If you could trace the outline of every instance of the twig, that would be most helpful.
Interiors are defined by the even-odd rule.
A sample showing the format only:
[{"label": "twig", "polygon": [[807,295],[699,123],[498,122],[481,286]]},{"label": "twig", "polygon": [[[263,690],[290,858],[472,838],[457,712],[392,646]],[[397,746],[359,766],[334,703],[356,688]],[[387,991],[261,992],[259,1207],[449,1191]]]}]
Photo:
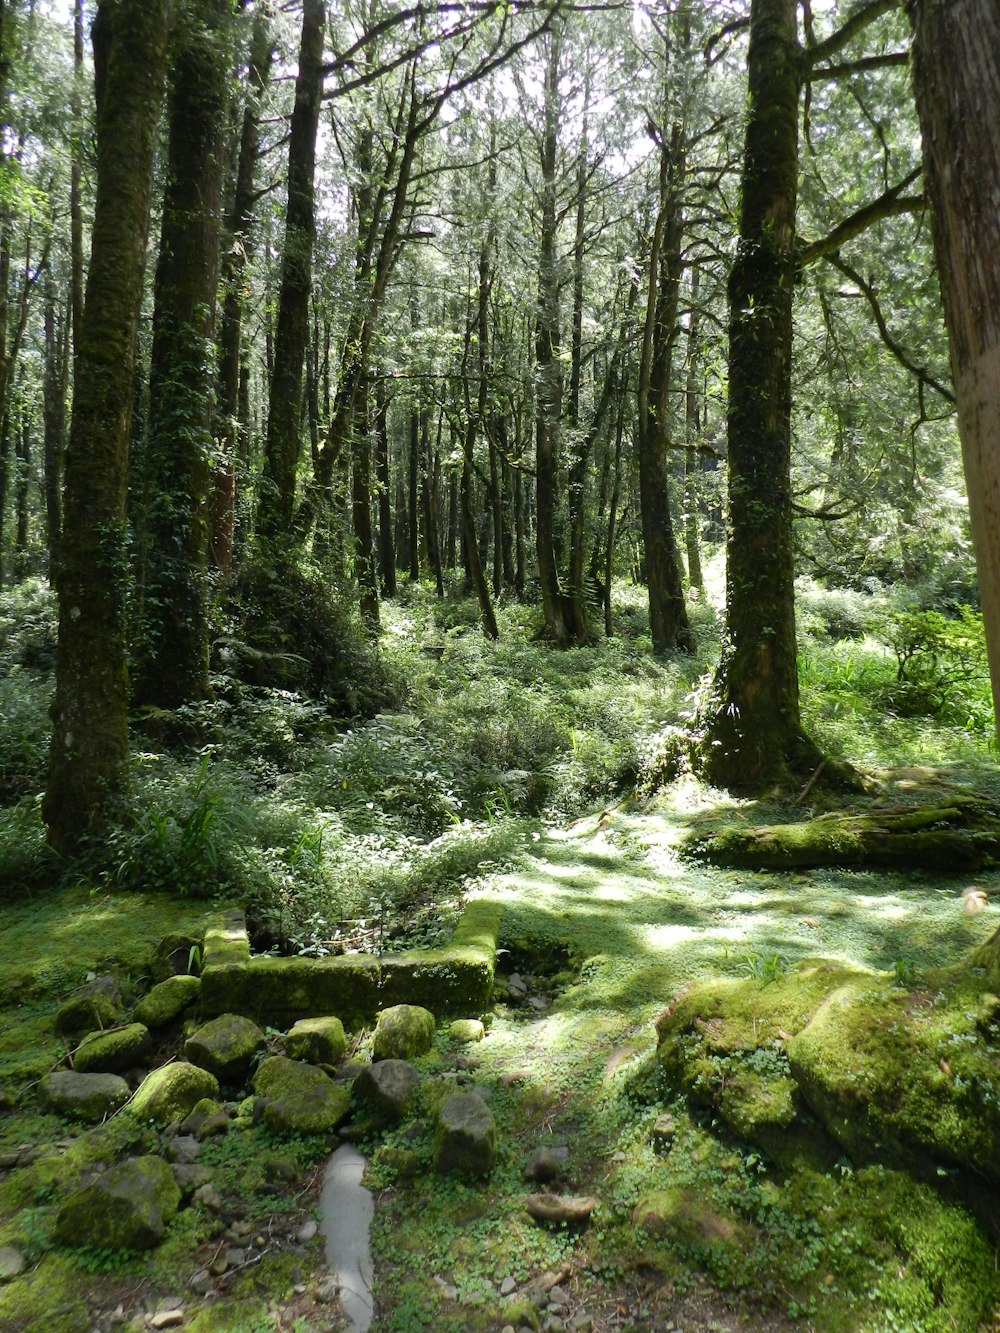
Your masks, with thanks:
[{"label": "twig", "polygon": [[819,765],[793,803],[793,806],[797,806],[804,801],[814,786],[827,764],[827,759],[824,758]]}]

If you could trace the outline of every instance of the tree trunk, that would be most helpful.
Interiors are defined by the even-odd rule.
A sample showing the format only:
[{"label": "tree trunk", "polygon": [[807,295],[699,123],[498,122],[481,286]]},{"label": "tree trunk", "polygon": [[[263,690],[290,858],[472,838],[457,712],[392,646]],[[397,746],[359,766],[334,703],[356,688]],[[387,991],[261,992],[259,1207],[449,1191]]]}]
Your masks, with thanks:
[{"label": "tree trunk", "polygon": [[803,734],[800,721],[796,653],[790,463],[792,303],[795,274],[795,222],[798,158],[798,121],[802,63],[796,28],[797,0],[753,0],[748,66],[749,94],[738,250],[729,281],[730,355],[728,426],[729,523],[727,539],[726,649],[718,672],[704,755],[707,775],[719,785],[756,791],[819,763],[818,752]]},{"label": "tree trunk", "polygon": [[678,305],[683,224],[681,201],[685,158],[682,126],[674,125],[669,144],[664,137],[661,146],[659,209],[652,240],[638,392],[638,453],[641,515],[651,634],[655,654],[692,650],[694,645],[688,621],[668,489],[667,454],[670,429],[669,393]]},{"label": "tree trunk", "polygon": [[232,206],[226,232],[227,249],[222,266],[222,306],[219,333],[219,377],[216,412],[220,459],[216,468],[212,522],[212,557],[215,565],[224,575],[230,571],[233,560],[241,418],[240,397],[242,363],[242,334],[245,278],[254,249],[255,172],[260,150],[259,116],[262,98],[270,77],[275,51],[268,5],[264,4],[255,13],[248,61],[246,103],[244,107]]},{"label": "tree trunk", "polygon": [[134,702],[166,711],[209,697],[209,490],[212,437],[214,336],[220,245],[223,145],[230,72],[230,0],[182,0],[175,29],[169,95],[169,144],[160,247],[155,280],[147,446],[145,451],[147,507],[144,517],[145,576],[135,650]]},{"label": "tree trunk", "polygon": [[61,520],[61,478],[65,438],[66,415],[65,411],[66,365],[68,359],[67,336],[67,322],[60,328],[54,285],[48,276],[46,284],[46,297],[44,319],[45,365],[43,395],[44,431],[44,480],[47,541],[50,585],[54,586],[58,569]]},{"label": "tree trunk", "polygon": [[317,136],[323,87],[323,63],[326,10],[326,0],[304,0],[302,32],[289,144],[286,228],[270,390],[268,419],[258,525],[263,537],[287,541],[292,530],[299,454],[303,364],[308,340],[308,310],[316,229],[314,180]]},{"label": "tree trunk", "polygon": [[154,155],[166,67],[170,0],[121,0],[113,7],[102,3],[100,13],[113,30],[97,126],[97,182],[91,259],[79,345],[71,431],[67,450],[61,566],[58,580],[59,632],[51,757],[43,810],[51,845],[62,854],[77,852],[84,837],[115,811],[124,796],[128,759],[125,605],[127,570],[125,507],[136,337],[142,297]]},{"label": "tree trunk", "polygon": [[409,424],[408,483],[408,500],[409,576],[412,582],[420,578],[419,548],[419,498],[420,452],[419,413],[415,405],[411,410]]},{"label": "tree trunk", "polygon": [[378,542],[379,573],[382,594],[386,597],[394,597],[397,591],[395,562],[396,558],[393,536],[393,522],[391,502],[391,482],[389,458],[388,423],[388,398],[384,377],[380,375],[377,381],[375,431],[379,521],[378,528],[379,537]]},{"label": "tree trunk", "polygon": [[685,441],[687,448],[685,462],[684,515],[685,539],[689,585],[700,594],[704,591],[700,544],[701,468],[697,447],[701,441],[700,380],[701,365],[699,293],[700,270],[694,267],[690,286],[691,306],[687,340],[688,346],[685,391]]},{"label": "tree trunk", "polygon": [[366,374],[356,393],[352,416],[352,472],[351,477],[352,521],[354,540],[354,573],[359,595],[359,607],[363,618],[373,631],[377,631],[379,620],[378,588],[375,570],[374,540],[372,527],[371,454],[369,427],[369,386]]},{"label": "tree trunk", "polygon": [[909,0],[908,8],[913,25],[913,81],[922,133],[925,177],[932,207],[932,223],[951,357],[995,708],[1000,700],[1000,210],[997,205],[1000,180],[1000,12],[993,0]]}]

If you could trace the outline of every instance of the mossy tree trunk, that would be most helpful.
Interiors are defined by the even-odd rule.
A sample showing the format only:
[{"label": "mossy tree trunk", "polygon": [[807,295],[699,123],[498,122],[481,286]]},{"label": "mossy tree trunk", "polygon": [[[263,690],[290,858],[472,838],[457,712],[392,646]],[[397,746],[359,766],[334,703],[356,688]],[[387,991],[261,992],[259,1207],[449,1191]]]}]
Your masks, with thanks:
[{"label": "mossy tree trunk", "polygon": [[228,574],[233,560],[241,418],[240,403],[241,371],[243,367],[243,317],[246,275],[254,247],[255,175],[260,152],[260,110],[273,63],[275,49],[269,5],[263,4],[255,14],[248,61],[247,82],[232,207],[229,215],[221,287],[222,307],[219,331],[219,368],[216,410],[220,457],[215,476],[212,522],[212,553],[216,568]]},{"label": "mossy tree trunk", "polygon": [[51,845],[66,855],[78,850],[83,838],[121,803],[127,776],[128,750],[127,715],[128,689],[125,633],[127,468],[137,329],[142,298],[154,155],[167,61],[171,0],[105,0],[98,13],[110,40],[97,119],[97,180],[91,260],[78,350],[71,430],[67,449],[61,563],[58,579],[59,633],[51,756],[43,810]]},{"label": "mossy tree trunk", "polygon": [[1000,701],[1000,206],[1000,12],[994,0],[909,0],[908,9],[913,25],[913,79],[923,138],[925,176],[932,207],[933,228],[957,401],[959,423],[995,705]]},{"label": "mossy tree trunk", "polygon": [[317,137],[323,88],[323,61],[326,15],[326,0],[304,0],[299,60],[289,144],[286,225],[269,402],[264,465],[257,526],[264,539],[286,540],[292,531],[299,455],[303,368],[309,333],[309,301],[316,227],[314,181]]},{"label": "mossy tree trunk", "polygon": [[652,240],[638,390],[638,453],[640,504],[651,634],[655,654],[692,650],[694,645],[687,615],[669,495],[666,458],[670,431],[669,393],[678,310],[683,230],[682,196],[685,162],[683,125],[674,124],[668,140],[665,128],[660,137],[660,176],[659,207]]},{"label": "mossy tree trunk", "polygon": [[726,639],[707,730],[704,757],[708,777],[721,785],[750,791],[819,763],[818,752],[803,734],[800,718],[796,652],[790,462],[792,303],[796,269],[795,228],[798,163],[798,122],[803,63],[797,33],[797,0],[752,0],[748,65],[749,103],[742,182],[739,244],[729,281],[730,341],[728,428],[729,521],[727,539]]},{"label": "mossy tree trunk", "polygon": [[144,582],[135,651],[134,700],[139,705],[171,710],[209,696],[208,568],[216,300],[218,285],[223,173],[223,145],[229,89],[232,37],[230,0],[181,0],[175,25],[169,93],[169,143],[160,246],[155,280],[148,431],[145,455]]}]

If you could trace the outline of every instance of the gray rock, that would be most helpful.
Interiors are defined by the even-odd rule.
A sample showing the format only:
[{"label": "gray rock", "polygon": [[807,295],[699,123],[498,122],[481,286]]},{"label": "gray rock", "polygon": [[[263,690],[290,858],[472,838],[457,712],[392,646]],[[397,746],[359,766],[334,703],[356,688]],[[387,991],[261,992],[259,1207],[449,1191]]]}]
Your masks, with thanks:
[{"label": "gray rock", "polygon": [[507,988],[509,997],[514,1000],[523,1000],[527,995],[528,989],[526,984],[519,974],[513,973],[508,979]]},{"label": "gray rock", "polygon": [[215,1290],[215,1284],[210,1273],[205,1269],[198,1269],[192,1277],[189,1285],[195,1293],[202,1296],[206,1296]]},{"label": "gray rock", "polygon": [[385,1059],[365,1068],[355,1081],[353,1089],[356,1098],[367,1105],[378,1120],[401,1120],[412,1103],[415,1091],[421,1080],[421,1074],[411,1065],[399,1059]]},{"label": "gray rock", "polygon": [[0,1251],[0,1284],[11,1281],[21,1275],[27,1269],[27,1261],[21,1251],[12,1246],[1,1246]]},{"label": "gray rock", "polygon": [[148,1156],[128,1159],[111,1168],[88,1185],[70,1195],[60,1207],[55,1224],[55,1236],[61,1243],[73,1246],[95,1245],[104,1248],[141,1250],[154,1247],[162,1238],[166,1224],[178,1209],[181,1193],[170,1167],[161,1158]]},{"label": "gray rock", "polygon": [[509,1276],[503,1279],[500,1286],[500,1295],[505,1296],[512,1295],[517,1289],[517,1282],[513,1277]]},{"label": "gray rock", "polygon": [[172,1166],[174,1178],[181,1192],[182,1198],[189,1199],[201,1188],[210,1183],[212,1179],[212,1173],[208,1168],[197,1165],[179,1163]]},{"label": "gray rock", "polygon": [[254,1057],[265,1048],[266,1041],[265,1034],[255,1023],[241,1015],[224,1014],[208,1023],[192,1035],[185,1044],[185,1053],[189,1062],[210,1072],[223,1083],[236,1083],[244,1079],[249,1072]]},{"label": "gray rock", "polygon": [[178,1327],[184,1323],[185,1315],[182,1307],[161,1311],[151,1316],[148,1321],[150,1328],[159,1330]]},{"label": "gray rock", "polygon": [[318,1224],[314,1218],[309,1218],[299,1227],[295,1233],[296,1240],[302,1244],[306,1244],[312,1240],[318,1233]]},{"label": "gray rock", "polygon": [[120,1022],[123,1016],[121,989],[117,980],[112,975],[104,975],[93,979],[77,990],[60,1006],[55,1018],[56,1031],[62,1035],[69,1036],[93,1030],[111,1027]]},{"label": "gray rock", "polygon": [[532,1152],[524,1169],[524,1179],[540,1183],[549,1183],[559,1178],[563,1173],[563,1162],[560,1154],[547,1147],[539,1147]]},{"label": "gray rock", "polygon": [[130,1090],[125,1080],[115,1074],[79,1073],[72,1071],[56,1071],[45,1076],[40,1082],[39,1093],[44,1105],[58,1113],[90,1123],[97,1123],[123,1106],[129,1100]]},{"label": "gray rock", "polygon": [[227,1132],[229,1128],[229,1118],[226,1112],[217,1102],[210,1098],[204,1098],[197,1103],[191,1112],[181,1123],[180,1130],[183,1135],[192,1135],[199,1140],[203,1140],[213,1135]]},{"label": "gray rock", "polygon": [[499,1154],[499,1141],[494,1117],[489,1108],[477,1093],[469,1093],[449,1098],[443,1105],[438,1114],[435,1131],[434,1160],[438,1171],[442,1173],[457,1170],[474,1175],[485,1176],[494,1168]]},{"label": "gray rock", "polygon": [[211,1183],[205,1183],[196,1189],[192,1197],[194,1202],[199,1204],[211,1212],[220,1213],[224,1205],[221,1196]]},{"label": "gray rock", "polygon": [[151,1119],[161,1125],[180,1123],[202,1099],[216,1097],[219,1091],[218,1081],[211,1073],[184,1061],[177,1061],[153,1071],[144,1081],[136,1092],[132,1107],[133,1114],[142,1119]]},{"label": "gray rock", "polygon": [[196,1161],[202,1150],[202,1144],[198,1139],[191,1136],[178,1136],[173,1138],[167,1143],[164,1154],[168,1161],[178,1164],[191,1165]]},{"label": "gray rock", "polygon": [[377,1020],[373,1041],[373,1060],[378,1061],[388,1059],[407,1060],[428,1052],[432,1048],[437,1021],[428,1010],[419,1006],[400,1004],[381,1011]]}]

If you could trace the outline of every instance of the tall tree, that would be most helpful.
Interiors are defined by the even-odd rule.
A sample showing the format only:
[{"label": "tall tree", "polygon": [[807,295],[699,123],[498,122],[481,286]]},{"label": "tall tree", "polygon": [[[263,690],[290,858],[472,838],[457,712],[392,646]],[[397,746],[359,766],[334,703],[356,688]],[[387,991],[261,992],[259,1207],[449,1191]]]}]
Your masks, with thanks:
[{"label": "tall tree", "polygon": [[169,95],[169,142],[160,245],[155,281],[148,428],[145,456],[144,569],[140,622],[135,643],[134,695],[136,703],[167,710],[209,696],[208,561],[215,344],[214,333],[220,245],[223,139],[229,86],[232,6],[230,0],[180,0],[174,30]]},{"label": "tall tree", "polygon": [[925,173],[931,202],[935,245],[949,340],[970,509],[995,705],[1000,698],[1000,209],[996,206],[1000,191],[1000,11],[991,0],[910,0],[907,6],[913,25],[913,81],[922,133]]},{"label": "tall tree", "polygon": [[326,15],[326,0],[304,0],[302,30],[289,143],[286,221],[277,322],[274,343],[274,363],[271,376],[264,466],[258,523],[261,535],[272,540],[292,531],[298,462],[303,370],[309,331],[309,301],[316,230],[314,182],[317,138],[323,88],[323,61]]},{"label": "tall tree", "polygon": [[167,61],[171,0],[102,0],[95,29],[95,62],[100,73],[97,126],[97,181],[91,257],[77,359],[71,431],[67,450],[61,564],[58,578],[59,636],[50,766],[43,808],[50,843],[62,854],[77,852],[84,837],[117,807],[123,798],[128,766],[128,686],[125,636],[126,554],[125,497],[137,330],[142,297],[155,147]]}]

